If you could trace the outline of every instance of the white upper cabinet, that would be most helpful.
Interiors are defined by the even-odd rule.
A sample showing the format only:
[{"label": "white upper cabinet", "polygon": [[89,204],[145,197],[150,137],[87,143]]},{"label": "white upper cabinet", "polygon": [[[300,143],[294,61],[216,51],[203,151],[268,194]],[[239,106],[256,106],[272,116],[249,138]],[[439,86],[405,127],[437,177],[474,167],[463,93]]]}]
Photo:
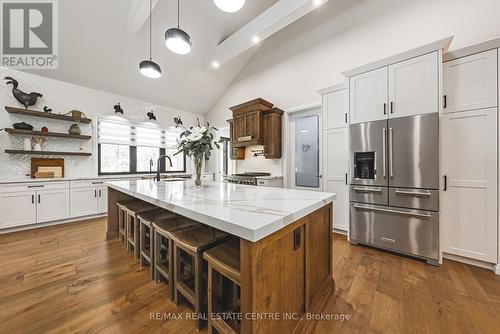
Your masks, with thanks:
[{"label": "white upper cabinet", "polygon": [[389,118],[401,117],[406,116],[437,112],[439,111],[438,94],[439,90],[438,81],[438,53],[434,52],[421,56],[417,57],[388,66],[389,80]]},{"label": "white upper cabinet", "polygon": [[345,127],[347,127],[349,122],[349,99],[348,90],[346,86],[345,88],[337,90],[327,93],[322,96],[322,104],[323,128],[324,130]]},{"label": "white upper cabinet", "polygon": [[444,63],[443,67],[444,75],[444,87],[445,105],[443,111],[445,113],[470,110],[493,107],[497,106],[497,49],[461,58]]},{"label": "white upper cabinet", "polygon": [[46,190],[39,190],[36,192],[37,196],[37,213],[38,223],[60,220],[69,218],[70,205],[69,202],[69,189],[48,189]]},{"label": "white upper cabinet", "polygon": [[0,221],[0,229],[12,227],[32,224],[36,223],[36,214],[35,191],[24,191],[22,192],[0,193],[0,210],[1,214]]},{"label": "white upper cabinet", "polygon": [[383,67],[375,70],[357,75],[350,78],[350,123],[357,123],[378,120],[387,118],[388,106],[388,78],[387,67]]},{"label": "white upper cabinet", "polygon": [[442,161],[443,174],[447,181],[442,193],[442,207],[444,252],[488,262],[496,263],[497,259],[497,108],[444,114],[442,122],[442,134],[443,138],[442,153]]}]

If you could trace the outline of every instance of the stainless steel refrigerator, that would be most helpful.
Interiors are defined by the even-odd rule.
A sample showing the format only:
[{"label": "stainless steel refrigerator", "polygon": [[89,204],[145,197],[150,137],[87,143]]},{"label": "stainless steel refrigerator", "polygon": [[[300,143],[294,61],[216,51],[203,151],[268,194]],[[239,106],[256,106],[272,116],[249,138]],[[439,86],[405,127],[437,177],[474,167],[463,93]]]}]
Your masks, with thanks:
[{"label": "stainless steel refrigerator", "polygon": [[351,180],[350,185],[350,240],[352,244],[362,243],[425,259],[430,264],[438,265],[439,253],[439,120],[438,113],[434,113],[350,125]]}]

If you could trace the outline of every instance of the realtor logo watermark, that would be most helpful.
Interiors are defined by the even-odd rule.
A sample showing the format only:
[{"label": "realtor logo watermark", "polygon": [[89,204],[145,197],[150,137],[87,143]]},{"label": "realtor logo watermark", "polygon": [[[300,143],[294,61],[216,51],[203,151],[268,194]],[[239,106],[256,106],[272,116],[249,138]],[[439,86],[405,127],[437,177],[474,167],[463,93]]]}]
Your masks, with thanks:
[{"label": "realtor logo watermark", "polygon": [[2,31],[1,50],[1,66],[17,69],[58,69],[58,0],[34,0],[28,1],[16,0],[0,0],[1,6]]}]

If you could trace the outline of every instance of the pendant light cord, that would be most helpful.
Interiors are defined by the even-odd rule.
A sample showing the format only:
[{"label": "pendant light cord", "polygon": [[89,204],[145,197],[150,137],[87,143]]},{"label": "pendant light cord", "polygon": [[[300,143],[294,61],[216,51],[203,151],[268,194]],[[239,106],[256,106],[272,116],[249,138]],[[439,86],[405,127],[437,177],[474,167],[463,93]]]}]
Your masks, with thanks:
[{"label": "pendant light cord", "polygon": [[180,0],[178,0],[178,5],[177,9],[178,15],[178,29],[180,26]]},{"label": "pendant light cord", "polygon": [[149,26],[149,40],[150,56],[150,60],[152,60],[152,0],[150,0],[149,9],[150,9]]}]

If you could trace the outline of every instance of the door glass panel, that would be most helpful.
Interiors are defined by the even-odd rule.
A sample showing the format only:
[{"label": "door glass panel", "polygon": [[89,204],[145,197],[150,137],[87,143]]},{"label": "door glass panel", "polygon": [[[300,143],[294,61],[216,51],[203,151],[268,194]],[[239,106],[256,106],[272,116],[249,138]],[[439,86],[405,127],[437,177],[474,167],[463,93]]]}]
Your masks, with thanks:
[{"label": "door glass panel", "polygon": [[295,186],[302,187],[319,188],[319,115],[314,115],[295,119]]}]

